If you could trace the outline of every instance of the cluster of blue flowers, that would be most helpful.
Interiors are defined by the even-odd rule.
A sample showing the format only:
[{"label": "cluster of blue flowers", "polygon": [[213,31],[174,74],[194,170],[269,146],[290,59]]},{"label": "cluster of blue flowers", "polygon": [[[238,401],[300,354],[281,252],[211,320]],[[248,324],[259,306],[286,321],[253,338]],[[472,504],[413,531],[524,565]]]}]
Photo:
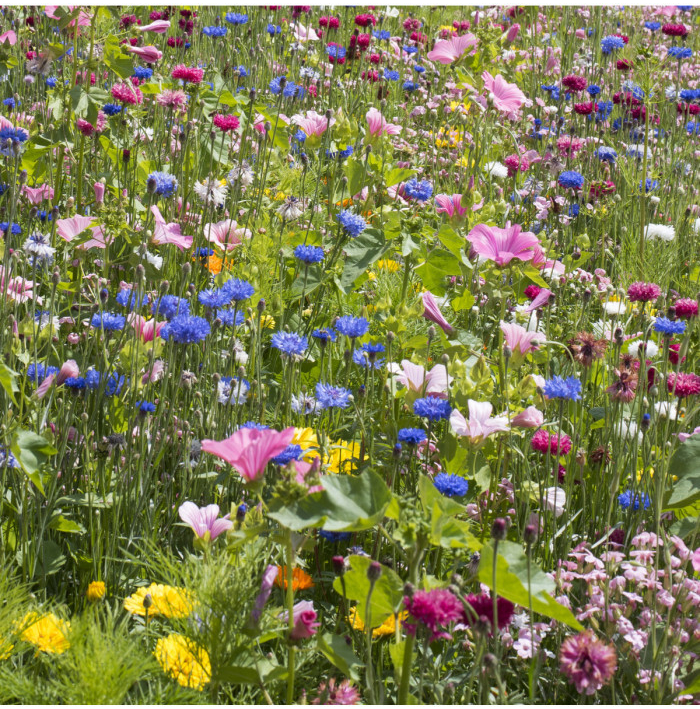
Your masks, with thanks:
[{"label": "cluster of blue flowers", "polygon": [[160,334],[161,338],[167,341],[172,340],[177,343],[186,344],[202,342],[211,331],[210,325],[205,319],[197,316],[185,315],[177,315],[163,327]]},{"label": "cluster of blue flowers", "polygon": [[308,347],[308,342],[307,338],[293,332],[278,332],[273,334],[272,339],[272,346],[280,351],[284,355],[289,357],[294,356],[302,356]]},{"label": "cluster of blue flowers", "polygon": [[601,50],[603,54],[607,55],[611,53],[615,50],[624,48],[625,44],[623,39],[614,35],[608,35],[601,40]]},{"label": "cluster of blue flowers", "polygon": [[338,221],[342,226],[344,230],[351,238],[355,238],[361,234],[367,227],[367,224],[362,217],[347,210],[342,210],[337,216]]},{"label": "cluster of blue flowers", "polygon": [[132,289],[126,288],[121,290],[120,290],[116,297],[117,303],[124,307],[129,309],[130,311],[148,305],[150,301],[148,294],[143,295],[139,305],[138,298],[138,293]]},{"label": "cluster of blue flowers", "polygon": [[555,376],[545,382],[544,389],[545,396],[550,399],[554,398],[571,400],[576,401],[581,399],[580,395],[582,386],[580,381],[576,377],[572,376],[565,378],[559,376]]},{"label": "cluster of blue flowers", "polygon": [[122,330],[125,324],[126,320],[125,316],[107,312],[96,313],[92,316],[91,323],[92,327],[108,331],[117,331]]},{"label": "cluster of blue flowers", "polygon": [[398,435],[398,439],[400,442],[415,446],[428,439],[426,433],[423,429],[417,428],[404,428],[399,430]]},{"label": "cluster of blue flowers", "polygon": [[631,506],[635,511],[639,510],[642,504],[645,510],[648,509],[651,503],[649,495],[645,493],[638,493],[634,494],[628,490],[618,495],[618,501],[620,506],[623,510],[627,510]]},{"label": "cluster of blue flowers", "polygon": [[560,173],[558,180],[558,184],[562,187],[568,189],[581,189],[585,181],[584,176],[576,171],[571,170]]},{"label": "cluster of blue flowers", "polygon": [[171,295],[164,295],[154,302],[151,308],[151,313],[155,316],[159,314],[164,316],[167,320],[171,320],[178,315],[189,315],[190,311],[190,305],[187,300]]},{"label": "cluster of blue flowers", "polygon": [[322,383],[318,382],[315,389],[317,402],[323,409],[339,408],[344,409],[348,407],[350,403],[351,392],[347,388]]},{"label": "cluster of blue flowers", "polygon": [[248,23],[248,15],[241,13],[230,12],[225,14],[225,20],[229,23],[235,25],[242,25]]},{"label": "cluster of blue flowers", "polygon": [[228,31],[228,28],[224,26],[210,26],[202,28],[202,34],[209,37],[222,37],[226,35]]},{"label": "cluster of blue flowers", "polygon": [[461,497],[465,495],[469,489],[469,485],[468,481],[460,476],[455,474],[440,473],[434,477],[434,484],[440,493],[448,497]]},{"label": "cluster of blue flowers", "polygon": [[413,410],[416,415],[427,419],[433,423],[440,420],[449,418],[452,408],[447,400],[437,397],[425,397],[415,401],[413,405]]},{"label": "cluster of blue flowers", "polygon": [[323,262],[325,255],[323,249],[320,247],[300,244],[294,250],[295,257],[300,261],[306,264],[313,264]]},{"label": "cluster of blue flowers", "polygon": [[155,171],[148,175],[148,181],[151,182],[151,181],[155,182],[155,194],[166,198],[174,195],[178,187],[178,181],[174,176],[168,173],[160,171]]},{"label": "cluster of blue flowers", "polygon": [[667,335],[675,335],[684,334],[686,327],[686,323],[680,320],[671,320],[665,317],[656,317],[654,324],[654,331]]},{"label": "cluster of blue flowers", "polygon": [[361,337],[366,334],[369,328],[369,323],[366,318],[361,317],[341,316],[336,319],[335,326],[337,332],[348,337],[353,338]]},{"label": "cluster of blue flowers", "polygon": [[418,181],[414,176],[404,184],[404,193],[407,197],[421,201],[427,201],[432,196],[433,190],[432,184],[426,180]]}]

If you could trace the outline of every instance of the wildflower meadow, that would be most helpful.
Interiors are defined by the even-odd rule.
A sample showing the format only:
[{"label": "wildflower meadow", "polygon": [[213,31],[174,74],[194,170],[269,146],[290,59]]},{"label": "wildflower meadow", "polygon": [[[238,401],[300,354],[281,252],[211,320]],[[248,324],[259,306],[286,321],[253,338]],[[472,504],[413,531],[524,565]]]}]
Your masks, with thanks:
[{"label": "wildflower meadow", "polygon": [[0,24],[0,702],[92,704],[691,704],[700,702],[700,341],[700,11],[690,6],[497,6],[3,7]]}]

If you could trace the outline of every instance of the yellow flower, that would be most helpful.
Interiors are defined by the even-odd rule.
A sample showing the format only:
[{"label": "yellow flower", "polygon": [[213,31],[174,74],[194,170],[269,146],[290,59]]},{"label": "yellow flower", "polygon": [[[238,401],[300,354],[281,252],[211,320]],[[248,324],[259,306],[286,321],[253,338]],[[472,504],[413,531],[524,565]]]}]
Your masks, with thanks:
[{"label": "yellow flower", "polygon": [[262,315],[260,321],[261,327],[264,328],[273,329],[275,326],[275,320],[272,316],[268,315]]},{"label": "yellow flower", "polygon": [[328,467],[328,472],[337,473],[351,473],[353,466],[353,458],[359,459],[361,448],[360,443],[354,442],[349,442],[340,440],[335,443],[330,452],[330,455],[326,456],[325,462]]},{"label": "yellow flower", "polygon": [[172,677],[182,686],[202,691],[204,687],[211,679],[211,665],[209,655],[205,649],[177,633],[173,633],[159,640],[154,653],[158,662],[166,673]]},{"label": "yellow flower", "polygon": [[194,605],[191,594],[184,589],[161,584],[153,583],[149,586],[140,588],[124,601],[124,608],[133,615],[146,616],[146,610],[144,603],[146,596],[150,596],[151,604],[148,609],[149,616],[161,615],[168,618],[174,618],[185,617],[191,613]]},{"label": "yellow flower", "polygon": [[280,191],[275,194],[274,200],[277,201],[283,201],[286,197],[285,193]]},{"label": "yellow flower", "polygon": [[67,637],[70,630],[70,624],[51,613],[41,616],[35,612],[29,612],[22,621],[21,626],[25,628],[21,636],[23,640],[36,646],[39,651],[55,654],[60,654],[69,649],[70,643]]},{"label": "yellow flower", "polygon": [[0,661],[4,660],[9,659],[11,655],[14,648],[14,644],[7,642],[9,641],[5,641],[0,644]]},{"label": "yellow flower", "polygon": [[315,458],[319,457],[317,451],[319,447],[319,442],[313,428],[295,428],[295,432],[290,445],[299,445],[304,452],[303,459],[308,462],[312,462]]},{"label": "yellow flower", "polygon": [[[642,478],[644,474],[644,469],[641,469],[636,472],[637,482],[640,483]],[[654,469],[653,467],[648,469],[649,477],[653,479],[654,475]]]},{"label": "yellow flower", "polygon": [[376,274],[372,271],[368,271],[367,276],[368,274],[368,280],[371,281],[375,281],[378,279],[377,278]]},{"label": "yellow flower", "polygon": [[[388,636],[394,634],[396,629],[397,615],[392,615],[380,625],[374,628],[372,632],[373,638]],[[350,609],[348,620],[352,628],[360,631],[364,631],[365,627],[364,623],[357,612],[355,607]],[[404,611],[399,614],[398,618],[402,621],[407,617],[408,613]]]},{"label": "yellow flower", "polygon": [[391,273],[399,272],[400,266],[396,261],[389,259],[380,259],[377,263],[377,267],[382,270],[385,270]]},{"label": "yellow flower", "polygon": [[104,582],[100,581],[94,581],[89,584],[86,592],[86,596],[89,601],[94,603],[100,600],[105,597],[106,591],[106,586]]}]

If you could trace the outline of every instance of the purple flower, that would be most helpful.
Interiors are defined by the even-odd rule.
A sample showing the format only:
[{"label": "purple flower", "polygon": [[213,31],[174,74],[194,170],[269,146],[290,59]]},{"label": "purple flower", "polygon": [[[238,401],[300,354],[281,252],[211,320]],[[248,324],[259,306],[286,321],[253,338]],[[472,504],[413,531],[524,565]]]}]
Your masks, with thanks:
[{"label": "purple flower", "polygon": [[187,501],[179,507],[179,515],[182,520],[192,528],[197,538],[212,541],[218,536],[224,532],[232,528],[233,524],[229,519],[229,514],[222,518],[218,518],[219,512],[219,506],[215,504],[200,508],[192,502]]},{"label": "purple flower", "polygon": [[[290,640],[299,640],[308,638],[315,634],[320,623],[316,621],[317,615],[312,601],[301,601],[293,606],[293,618],[294,626],[290,635]],[[288,622],[289,614],[287,610],[279,616],[284,622]]]},{"label": "purple flower", "polygon": [[268,565],[263,575],[260,592],[256,598],[251,616],[254,623],[257,624],[261,616],[264,607],[270,595],[276,578],[279,572],[277,566],[272,565]]}]

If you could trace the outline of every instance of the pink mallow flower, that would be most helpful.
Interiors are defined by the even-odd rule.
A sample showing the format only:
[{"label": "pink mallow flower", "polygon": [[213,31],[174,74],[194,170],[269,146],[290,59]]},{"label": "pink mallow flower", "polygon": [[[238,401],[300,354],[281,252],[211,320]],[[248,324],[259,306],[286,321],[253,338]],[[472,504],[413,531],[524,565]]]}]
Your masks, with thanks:
[{"label": "pink mallow flower", "polygon": [[241,428],[228,438],[221,441],[216,441],[208,439],[203,440],[201,444],[202,451],[213,454],[227,462],[237,470],[247,483],[256,482],[261,479],[264,474],[265,468],[270,459],[280,454],[291,442],[294,436],[295,428],[290,427],[281,432],[271,429],[259,430],[255,429]]},{"label": "pink mallow flower", "polygon": [[507,431],[509,427],[508,420],[506,416],[490,417],[494,407],[488,402],[479,402],[468,399],[469,417],[468,421],[459,410],[454,409],[450,416],[450,423],[452,430],[456,435],[467,437],[470,443],[474,445],[480,445],[493,433]]},{"label": "pink mallow flower", "polygon": [[449,195],[445,194],[439,194],[435,196],[436,210],[438,214],[445,213],[450,219],[461,220],[467,213],[467,209],[461,205],[462,195],[458,194]]},{"label": "pink mallow flower", "polygon": [[514,323],[507,323],[501,321],[500,326],[504,335],[505,343],[511,352],[512,364],[516,366],[521,363],[526,355],[530,352],[538,350],[541,342],[545,342],[546,338],[544,334],[534,331],[530,331],[519,325]]},{"label": "pink mallow flower", "polygon": [[544,421],[544,417],[542,412],[534,406],[530,406],[518,414],[512,419],[511,424],[516,427],[523,428],[536,428],[542,425]]},{"label": "pink mallow flower", "polygon": [[166,20],[157,20],[149,24],[142,26],[138,26],[133,28],[141,32],[152,32],[160,34],[166,33],[170,27],[170,21]]},{"label": "pink mallow flower", "polygon": [[427,58],[431,61],[436,61],[444,65],[451,64],[460,59],[463,54],[469,49],[476,46],[478,41],[477,37],[470,33],[467,33],[461,36],[453,37],[436,42],[435,47],[427,54]]},{"label": "pink mallow flower", "polygon": [[229,520],[229,513],[222,518],[218,517],[220,511],[219,506],[215,504],[211,504],[201,508],[192,502],[188,501],[180,506],[178,512],[182,521],[192,528],[197,538],[207,541],[213,541],[221,534],[227,531],[233,527],[233,523]]},{"label": "pink mallow flower", "polygon": [[402,129],[401,125],[388,123],[379,110],[373,107],[366,113],[366,118],[368,122],[369,134],[372,137],[380,137],[384,135],[398,135]]},{"label": "pink mallow flower", "polygon": [[127,320],[143,343],[153,342],[155,338],[160,336],[161,329],[167,324],[167,321],[156,322],[155,319],[146,320],[143,316],[132,312],[127,316]]},{"label": "pink mallow flower", "polygon": [[442,328],[444,332],[448,333],[452,332],[453,328],[446,320],[442,314],[434,295],[428,291],[422,293],[422,298],[424,309],[423,317],[437,324]]},{"label": "pink mallow flower", "polygon": [[[414,392],[427,396],[437,396],[441,398],[446,398],[448,387],[448,377],[446,367],[442,364],[436,364],[427,374],[424,367],[413,363],[405,359],[400,364],[390,363],[388,369],[390,375],[395,375],[399,383]],[[453,377],[449,377],[449,381],[453,381]]]},{"label": "pink mallow flower", "polygon": [[482,76],[485,88],[488,93],[488,97],[498,111],[510,114],[514,113],[521,107],[526,100],[524,93],[515,84],[507,83],[500,74],[495,78],[488,72],[483,72]]},{"label": "pink mallow flower", "polygon": [[[294,626],[290,634],[290,639],[294,641],[309,638],[315,634],[320,624],[317,620],[317,614],[314,608],[312,601],[300,601],[293,606],[293,620]],[[280,619],[288,623],[290,614],[286,611],[280,615]]]},{"label": "pink mallow flower", "polygon": [[238,226],[237,221],[228,219],[215,223],[209,223],[204,226],[204,234],[206,239],[224,250],[230,251],[242,243],[242,238],[250,239],[253,233],[249,230]]},{"label": "pink mallow flower", "polygon": [[31,188],[23,184],[20,194],[26,197],[31,205],[39,205],[44,200],[49,200],[54,198],[54,189],[47,184],[44,184],[35,188]]},{"label": "pink mallow flower", "polygon": [[141,58],[146,63],[154,64],[162,58],[163,53],[155,47],[151,45],[140,47],[134,47],[127,45],[127,50]]},{"label": "pink mallow flower", "polygon": [[159,210],[156,205],[151,205],[151,211],[155,218],[155,227],[152,239],[152,243],[157,245],[166,244],[174,244],[181,250],[188,249],[192,246],[193,240],[192,236],[183,235],[179,224],[175,223],[166,223]]},{"label": "pink mallow flower", "polygon": [[467,236],[467,240],[471,243],[478,255],[493,261],[499,266],[507,266],[514,258],[525,262],[532,259],[534,255],[534,248],[540,244],[534,232],[522,232],[520,225],[511,225],[509,221],[504,229],[497,227],[490,227],[485,224],[476,225]]},{"label": "pink mallow flower", "polygon": [[80,373],[80,369],[75,360],[67,360],[61,367],[56,378],[56,382],[57,386],[60,385],[70,378],[78,377]]},{"label": "pink mallow flower", "polygon": [[291,123],[299,126],[300,128],[311,142],[318,144],[320,138],[328,128],[335,124],[335,118],[328,119],[325,115],[318,114],[315,110],[307,111],[305,115],[297,114],[291,117]]}]

